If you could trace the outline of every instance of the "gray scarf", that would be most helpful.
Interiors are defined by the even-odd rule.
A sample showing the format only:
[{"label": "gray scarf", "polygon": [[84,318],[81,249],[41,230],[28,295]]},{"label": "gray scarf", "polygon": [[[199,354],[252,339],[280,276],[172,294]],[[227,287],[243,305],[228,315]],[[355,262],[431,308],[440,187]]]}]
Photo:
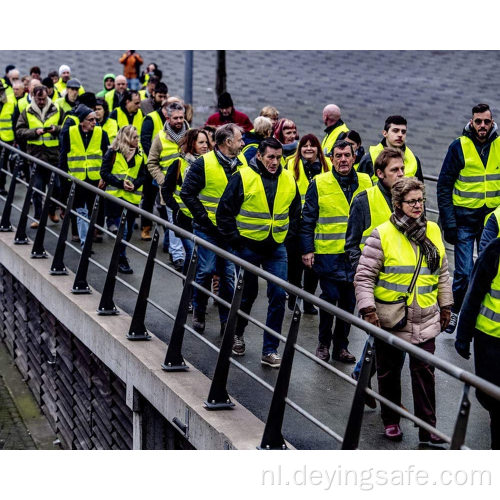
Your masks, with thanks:
[{"label": "gray scarf", "polygon": [[179,133],[176,133],[170,126],[168,122],[165,122],[165,129],[172,140],[178,145],[183,138],[187,131],[187,127],[185,122],[183,123],[183,127]]}]

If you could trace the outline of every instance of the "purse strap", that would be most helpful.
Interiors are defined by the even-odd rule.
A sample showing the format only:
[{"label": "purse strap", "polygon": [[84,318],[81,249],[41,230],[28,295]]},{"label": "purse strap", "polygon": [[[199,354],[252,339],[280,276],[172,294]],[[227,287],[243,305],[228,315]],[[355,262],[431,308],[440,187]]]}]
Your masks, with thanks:
[{"label": "purse strap", "polygon": [[421,268],[423,257],[423,253],[420,249],[420,254],[418,262],[407,292],[408,295],[411,295],[415,286]]}]

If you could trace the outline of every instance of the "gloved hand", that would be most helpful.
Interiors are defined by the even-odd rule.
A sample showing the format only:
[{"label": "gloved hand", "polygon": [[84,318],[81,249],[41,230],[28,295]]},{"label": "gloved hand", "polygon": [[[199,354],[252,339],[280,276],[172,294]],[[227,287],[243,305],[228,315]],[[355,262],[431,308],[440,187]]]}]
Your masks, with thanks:
[{"label": "gloved hand", "polygon": [[441,308],[440,313],[440,319],[441,331],[444,331],[448,326],[450,322],[451,314],[451,309],[449,308]]},{"label": "gloved hand", "polygon": [[445,228],[444,231],[444,239],[449,243],[453,245],[457,244],[458,238],[458,232],[456,227],[452,227],[454,228]]},{"label": "gloved hand", "polygon": [[380,327],[380,323],[375,307],[369,307],[361,310],[360,311],[361,314],[364,320],[370,323],[375,326]]},{"label": "gloved hand", "polygon": [[470,351],[470,342],[457,340],[455,342],[455,348],[458,354],[465,359],[469,359],[471,354]]}]

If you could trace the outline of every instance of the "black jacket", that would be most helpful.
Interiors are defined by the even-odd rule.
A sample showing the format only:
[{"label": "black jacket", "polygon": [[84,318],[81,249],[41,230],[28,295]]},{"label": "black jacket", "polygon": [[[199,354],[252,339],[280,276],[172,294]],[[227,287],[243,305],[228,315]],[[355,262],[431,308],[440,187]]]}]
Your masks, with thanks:
[{"label": "black jacket", "polygon": [[[439,176],[437,184],[437,197],[440,216],[442,227],[446,229],[453,229],[458,226],[481,227],[484,223],[485,216],[494,209],[484,206],[480,208],[476,209],[454,206],[452,197],[455,182],[465,165],[460,139],[458,138],[451,143],[443,163]],[[492,142],[498,137],[496,123],[493,127],[485,143],[480,143],[467,124],[463,131],[463,135],[472,140],[485,167],[487,163]]]},{"label": "black jacket", "polygon": [[[217,226],[223,238],[234,250],[245,246],[260,254],[271,254],[280,244],[275,241],[271,233],[263,242],[240,236],[236,223],[236,217],[239,213],[244,200],[244,194],[241,174],[237,171],[230,179],[219,203],[216,214]],[[279,176],[282,172],[281,165],[275,174],[271,174],[255,156],[250,162],[249,167],[260,175],[263,183],[267,201],[271,214],[273,213],[274,201],[276,196]],[[300,219],[301,203],[300,194],[297,187],[295,196],[289,208],[289,226],[286,240],[297,234]]]},{"label": "black jacket", "polygon": [[[141,131],[141,145],[146,155],[148,155],[152,144],[153,139],[154,123],[152,117],[146,115],[142,124]],[[166,119],[164,115],[160,110],[155,111],[158,113],[162,121],[162,124],[164,124]]]}]

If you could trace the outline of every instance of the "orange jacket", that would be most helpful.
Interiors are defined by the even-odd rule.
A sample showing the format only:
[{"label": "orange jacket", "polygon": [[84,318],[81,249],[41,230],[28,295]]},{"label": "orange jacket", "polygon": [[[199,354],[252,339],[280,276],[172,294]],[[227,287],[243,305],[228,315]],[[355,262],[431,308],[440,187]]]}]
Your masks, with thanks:
[{"label": "orange jacket", "polygon": [[134,78],[138,78],[139,74],[139,66],[143,63],[143,59],[138,53],[134,53],[129,55],[125,52],[119,60],[124,66],[124,76],[129,79]]}]

